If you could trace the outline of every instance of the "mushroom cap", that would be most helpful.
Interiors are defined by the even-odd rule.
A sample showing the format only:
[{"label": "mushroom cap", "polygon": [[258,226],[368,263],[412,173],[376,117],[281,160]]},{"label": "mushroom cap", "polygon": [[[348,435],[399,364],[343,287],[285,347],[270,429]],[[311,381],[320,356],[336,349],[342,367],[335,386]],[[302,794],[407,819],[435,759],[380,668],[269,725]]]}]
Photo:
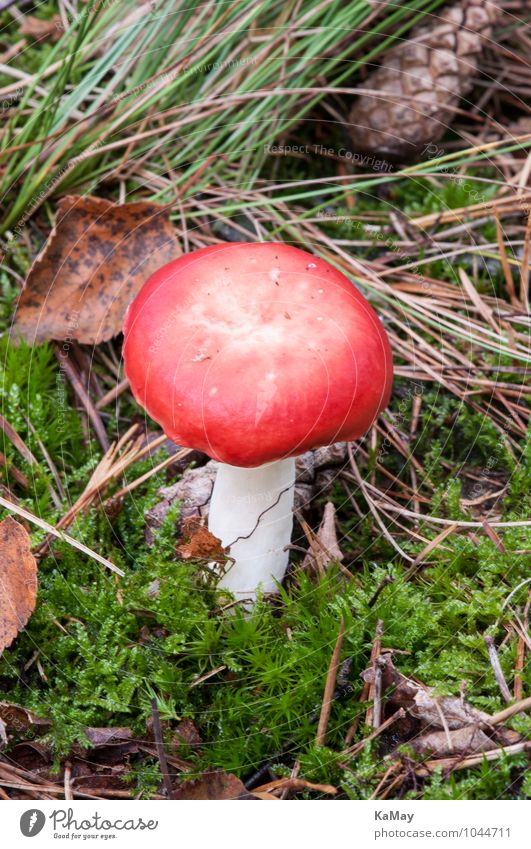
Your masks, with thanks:
[{"label": "mushroom cap", "polygon": [[124,368],[135,397],[172,440],[181,445],[202,450],[216,460],[236,466],[254,467],[341,440],[352,440],[364,434],[389,400],[393,375],[392,357],[387,335],[373,309],[351,282],[330,264],[302,250],[284,244],[267,242],[221,244],[191,252],[160,268],[149,279],[129,307],[124,324]]}]

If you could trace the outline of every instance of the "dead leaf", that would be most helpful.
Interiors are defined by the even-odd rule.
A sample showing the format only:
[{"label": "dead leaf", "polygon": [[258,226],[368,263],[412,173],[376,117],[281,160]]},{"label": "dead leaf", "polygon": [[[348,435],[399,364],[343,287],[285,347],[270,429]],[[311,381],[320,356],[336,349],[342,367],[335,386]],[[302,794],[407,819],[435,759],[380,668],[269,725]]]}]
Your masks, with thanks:
[{"label": "dead leaf", "polygon": [[187,745],[196,747],[203,743],[201,736],[194,723],[191,719],[184,719],[178,723],[177,727],[176,727],[170,743],[171,748],[178,747],[183,743]]},{"label": "dead leaf", "polygon": [[29,740],[18,743],[10,748],[9,753],[9,759],[12,764],[22,768],[30,770],[37,774],[41,774],[48,771],[52,763],[52,755],[50,747],[34,740]]},{"label": "dead leaf", "polygon": [[455,755],[469,754],[491,750],[498,747],[495,742],[476,726],[466,726],[449,732],[437,731],[416,737],[408,743],[419,754],[429,754],[436,757],[443,757]]},{"label": "dead leaf", "polygon": [[43,249],[33,263],[18,302],[13,331],[32,344],[54,339],[58,340],[73,339],[83,343],[96,344],[110,339],[121,331],[126,309],[148,277],[159,267],[179,256],[181,251],[169,219],[168,208],[148,201],[119,205],[94,197],[66,196],[59,201],[55,225]]},{"label": "dead leaf", "polygon": [[31,15],[26,15],[20,28],[20,33],[36,41],[46,41],[57,42],[63,34],[64,29],[60,15],[56,14],[50,19],[41,19]]},{"label": "dead leaf", "polygon": [[[393,711],[400,707],[407,712],[405,721],[396,724],[395,728],[402,742],[407,742],[419,753],[433,752],[438,758],[450,754],[468,754],[477,751],[488,751],[500,745],[513,745],[521,739],[518,733],[501,725],[490,726],[491,716],[458,697],[438,697],[426,686],[405,676],[395,668],[391,656],[387,653],[381,655],[378,661],[382,670],[382,687],[386,706]],[[366,683],[373,683],[376,670],[372,667],[361,674]]]},{"label": "dead leaf", "polygon": [[210,532],[205,526],[202,520],[197,517],[189,517],[182,522],[182,532],[184,541],[177,546],[177,555],[184,560],[204,560],[222,562],[226,561],[226,555],[219,539]]},{"label": "dead leaf", "polygon": [[80,743],[73,746],[72,753],[81,758],[87,756],[92,764],[101,764],[107,767],[114,767],[123,763],[127,756],[138,753],[142,741],[135,739],[129,727],[85,727],[85,734],[92,747],[88,748],[88,743],[84,745]]},{"label": "dead leaf", "polygon": [[95,746],[105,746],[114,743],[122,743],[126,741],[131,741],[133,737],[133,733],[131,729],[127,727],[85,727],[85,734],[89,741]]},{"label": "dead leaf", "polygon": [[26,625],[35,607],[37,588],[37,563],[31,552],[30,538],[26,530],[14,519],[8,516],[0,524],[0,653],[11,644],[17,635]]},{"label": "dead leaf", "polygon": [[235,775],[226,773],[221,770],[217,770],[203,774],[199,779],[182,782],[173,792],[172,798],[180,800],[228,800],[235,799],[242,795],[248,795],[245,786]]},{"label": "dead leaf", "polygon": [[20,734],[32,731],[39,727],[46,727],[52,725],[51,721],[37,716],[30,710],[17,704],[5,702],[0,702],[0,720],[3,722],[8,734]]},{"label": "dead leaf", "polygon": [[324,574],[333,562],[341,562],[344,558],[337,539],[336,525],[334,504],[329,501],[325,506],[321,523],[317,533],[313,534],[310,528],[307,529],[312,536],[310,540],[311,547],[303,561],[301,569]]},{"label": "dead leaf", "polygon": [[[410,715],[432,729],[439,729],[444,728],[444,721],[449,729],[454,729],[471,724],[481,724],[489,719],[489,715],[479,710],[460,698],[456,697],[435,697],[426,686],[405,677],[394,666],[391,656],[385,653],[380,659],[382,670],[382,685],[386,700],[393,708],[402,707],[408,711]],[[373,683],[375,671],[371,668],[362,673],[363,679],[369,683]]]}]

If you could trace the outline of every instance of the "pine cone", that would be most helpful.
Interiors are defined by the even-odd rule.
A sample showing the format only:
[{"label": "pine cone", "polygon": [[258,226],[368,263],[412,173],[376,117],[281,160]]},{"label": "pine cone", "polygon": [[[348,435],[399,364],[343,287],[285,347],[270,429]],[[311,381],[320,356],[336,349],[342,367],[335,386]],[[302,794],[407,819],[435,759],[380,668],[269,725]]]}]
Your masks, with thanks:
[{"label": "pine cone", "polygon": [[453,109],[470,89],[483,47],[492,34],[492,27],[500,17],[502,10],[488,0],[464,0],[429,18],[430,22],[412,30],[407,41],[400,42],[383,56],[383,63],[364,83],[363,88],[379,91],[378,95],[368,93],[357,98],[349,117],[352,143],[357,150],[389,156],[394,159],[408,160],[417,156],[428,146],[442,137],[453,117]]}]

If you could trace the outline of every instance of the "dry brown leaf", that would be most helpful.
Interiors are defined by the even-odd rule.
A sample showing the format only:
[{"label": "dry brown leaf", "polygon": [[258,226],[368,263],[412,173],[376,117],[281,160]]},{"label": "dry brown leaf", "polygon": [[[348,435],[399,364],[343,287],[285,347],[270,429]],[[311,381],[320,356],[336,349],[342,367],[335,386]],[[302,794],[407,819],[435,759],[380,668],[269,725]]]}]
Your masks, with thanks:
[{"label": "dry brown leaf", "polygon": [[11,644],[21,629],[25,627],[35,607],[37,588],[37,563],[31,552],[31,546],[29,534],[16,520],[9,516],[0,523],[0,653]]},{"label": "dry brown leaf", "polygon": [[89,741],[95,746],[104,746],[112,743],[116,743],[133,740],[133,731],[128,727],[85,727],[85,734]]},{"label": "dry brown leaf", "polygon": [[313,541],[314,543],[304,558],[302,565],[303,570],[326,572],[333,562],[341,562],[344,558],[337,539],[336,524],[336,513],[334,504],[330,501],[325,504],[322,521]]},{"label": "dry brown leaf", "polygon": [[9,759],[11,764],[23,769],[39,771],[40,776],[52,763],[52,755],[50,746],[35,740],[24,740],[10,747],[9,754]]},{"label": "dry brown leaf", "polygon": [[9,734],[17,733],[24,733],[30,730],[34,732],[37,727],[41,726],[46,727],[51,725],[51,721],[37,716],[30,710],[17,704],[0,701],[0,720]]},{"label": "dry brown leaf", "polygon": [[429,754],[436,757],[442,757],[487,751],[498,747],[495,742],[476,726],[466,726],[449,732],[441,731],[432,732],[413,739],[408,743],[418,754]]},{"label": "dry brown leaf", "polygon": [[26,15],[20,29],[20,33],[29,36],[29,38],[38,41],[50,41],[55,42],[59,40],[62,35],[64,30],[60,15],[56,14],[50,19],[41,19],[31,15]]},{"label": "dry brown leaf", "polygon": [[32,265],[18,302],[13,330],[31,344],[50,340],[73,339],[86,344],[96,344],[110,339],[121,331],[126,309],[145,281],[157,268],[179,256],[181,251],[169,219],[168,208],[148,201],[119,205],[95,197],[66,196],[59,201],[55,226],[41,252]]},{"label": "dry brown leaf", "polygon": [[[402,708],[408,713],[406,719],[399,727],[400,736],[422,754],[431,750],[439,757],[449,753],[468,753],[476,751],[487,751],[499,745],[512,745],[520,740],[520,734],[499,724],[493,731],[493,737],[489,738],[492,717],[461,698],[455,697],[436,697],[428,687],[405,676],[396,669],[389,654],[382,654],[378,661],[382,670],[382,687],[386,705],[393,709]],[[361,674],[366,683],[373,683],[376,671],[371,667]]]},{"label": "dry brown leaf", "polygon": [[178,748],[183,743],[192,746],[198,746],[203,742],[200,733],[191,719],[184,719],[178,723],[171,740],[170,744],[172,748],[176,746]]},{"label": "dry brown leaf", "polygon": [[204,525],[202,520],[197,517],[189,517],[182,522],[182,533],[184,542],[177,546],[177,555],[184,560],[205,560],[222,562],[226,560],[226,555],[219,539],[210,532]]},{"label": "dry brown leaf", "polygon": [[221,770],[216,770],[205,774],[198,779],[183,782],[173,791],[172,798],[180,800],[231,800],[247,794],[244,784],[233,774],[226,773]]},{"label": "dry brown leaf", "polygon": [[[386,700],[395,708],[402,707],[408,711],[411,716],[433,729],[443,729],[443,719],[449,729],[456,729],[469,724],[481,724],[489,719],[489,715],[475,708],[467,702],[456,697],[445,697],[437,698],[433,696],[428,688],[404,676],[395,668],[390,655],[384,653],[380,660],[382,671],[382,685]],[[370,684],[374,681],[374,669],[370,668],[362,674],[363,679]]]}]

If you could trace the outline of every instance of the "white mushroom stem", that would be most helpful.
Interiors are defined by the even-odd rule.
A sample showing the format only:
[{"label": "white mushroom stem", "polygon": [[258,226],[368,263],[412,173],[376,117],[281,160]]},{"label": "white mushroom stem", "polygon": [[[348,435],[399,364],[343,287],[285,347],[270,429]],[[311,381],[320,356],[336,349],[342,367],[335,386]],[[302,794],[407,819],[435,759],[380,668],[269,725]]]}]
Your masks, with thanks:
[{"label": "white mushroom stem", "polygon": [[293,524],[293,507],[295,483],[295,458],[288,458],[254,468],[241,468],[219,463],[209,510],[209,530],[221,540],[223,546],[229,549],[230,558],[218,587],[230,590],[238,600],[255,599],[258,588],[265,593],[277,591],[277,583],[283,579],[288,563],[289,551],[284,549],[290,543]]}]

